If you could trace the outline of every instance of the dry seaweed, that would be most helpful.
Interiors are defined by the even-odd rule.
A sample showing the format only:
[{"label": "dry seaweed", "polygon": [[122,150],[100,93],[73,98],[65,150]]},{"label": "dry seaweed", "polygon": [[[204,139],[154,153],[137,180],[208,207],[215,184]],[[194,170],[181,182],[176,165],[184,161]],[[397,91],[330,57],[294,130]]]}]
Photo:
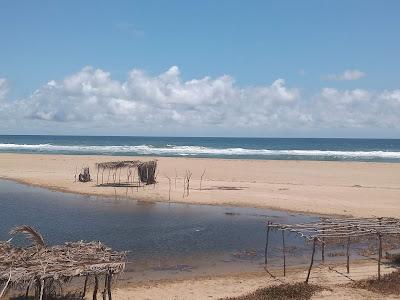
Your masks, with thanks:
[{"label": "dry seaweed", "polygon": [[351,287],[356,288],[365,289],[376,293],[380,293],[386,295],[391,294],[400,295],[400,270],[393,271],[394,272],[381,276],[380,280],[376,277],[364,280],[360,280],[350,284]]},{"label": "dry seaweed", "polygon": [[281,284],[259,289],[249,294],[243,296],[228,298],[224,298],[224,300],[288,300],[292,299],[301,300],[306,300],[310,299],[315,293],[324,289],[324,288],[318,285],[303,283],[302,281],[301,283],[287,284]]}]

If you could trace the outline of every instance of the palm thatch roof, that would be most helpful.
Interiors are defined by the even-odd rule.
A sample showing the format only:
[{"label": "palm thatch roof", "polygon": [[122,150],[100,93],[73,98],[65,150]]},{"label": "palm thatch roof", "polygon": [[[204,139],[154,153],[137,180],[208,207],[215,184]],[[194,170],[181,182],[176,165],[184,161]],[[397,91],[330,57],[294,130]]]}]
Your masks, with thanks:
[{"label": "palm thatch roof", "polygon": [[46,247],[42,235],[30,226],[22,225],[11,230],[11,234],[23,233],[34,243],[27,247],[20,247],[16,246],[11,243],[12,239],[0,242],[0,283],[4,285],[2,294],[9,287],[16,287],[29,286],[33,283],[38,284],[43,286],[47,279],[58,280],[68,280],[73,278],[83,276],[96,276],[103,275],[110,276],[120,273],[124,270],[125,266],[126,253],[122,252],[114,251],[100,242],[86,242],[82,241],[72,242],[66,242],[65,244]]},{"label": "palm thatch roof", "polygon": [[[134,180],[136,172],[139,183],[152,184],[156,184],[156,176],[157,160],[146,161],[144,162],[137,160],[133,160],[131,161],[118,161],[104,162],[96,163],[97,175],[96,182],[98,186],[110,185],[111,182],[112,185],[124,183],[124,187],[128,184],[132,184]],[[125,169],[126,171],[126,178],[121,180],[121,171]],[[107,169],[108,173],[106,181],[104,177],[104,173]],[[112,175],[112,181],[110,182],[110,175]],[[135,173],[131,172],[135,170]]]}]

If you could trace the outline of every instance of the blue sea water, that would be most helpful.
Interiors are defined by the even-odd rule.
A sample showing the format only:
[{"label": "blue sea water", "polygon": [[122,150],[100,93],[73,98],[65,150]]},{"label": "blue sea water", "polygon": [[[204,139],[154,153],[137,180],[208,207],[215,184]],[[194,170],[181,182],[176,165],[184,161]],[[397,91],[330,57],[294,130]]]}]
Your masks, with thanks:
[{"label": "blue sea water", "polygon": [[352,139],[330,138],[234,138],[212,137],[142,137],[120,136],[82,136],[0,135],[0,152],[17,153],[75,154],[79,155],[86,154],[109,155],[132,155],[171,156],[180,157],[184,156],[193,157],[206,157],[240,159],[298,160],[364,161],[400,162],[400,139]]}]

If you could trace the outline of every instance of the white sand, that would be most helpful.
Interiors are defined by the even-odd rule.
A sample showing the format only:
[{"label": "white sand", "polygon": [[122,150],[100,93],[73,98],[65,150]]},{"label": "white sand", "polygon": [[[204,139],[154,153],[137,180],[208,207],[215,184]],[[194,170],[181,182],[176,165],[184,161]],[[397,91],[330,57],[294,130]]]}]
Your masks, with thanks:
[{"label": "white sand", "polygon": [[[90,167],[92,175],[95,180],[96,174],[94,166],[96,162],[125,159],[151,159],[142,157],[91,156],[20,154],[0,154],[0,178],[7,178],[34,185],[63,191],[95,195],[126,196],[145,201],[168,201],[168,175],[172,180],[171,201],[201,204],[224,205],[270,208],[303,212],[360,216],[393,216],[400,217],[400,164],[392,163],[290,161],[235,160],[186,158],[158,158],[159,168],[158,185],[139,189],[95,187],[95,182],[85,183],[74,182],[75,171],[85,165]],[[186,169],[193,172],[189,197],[183,198],[183,179]],[[200,176],[206,170],[202,191],[199,190]],[[178,176],[175,189],[175,170]]]}]

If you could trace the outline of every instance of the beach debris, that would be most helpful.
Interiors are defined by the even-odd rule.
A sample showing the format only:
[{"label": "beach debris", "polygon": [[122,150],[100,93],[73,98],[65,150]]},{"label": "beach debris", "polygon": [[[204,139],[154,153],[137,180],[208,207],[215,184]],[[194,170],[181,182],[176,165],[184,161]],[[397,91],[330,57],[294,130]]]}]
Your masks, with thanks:
[{"label": "beach debris", "polygon": [[196,269],[196,267],[190,265],[182,264],[178,264],[176,265],[166,265],[168,266],[161,265],[151,268],[152,270],[157,271],[175,271],[186,272],[190,272],[194,269]]},{"label": "beach debris", "polygon": [[368,250],[370,246],[365,244],[366,241],[377,241],[378,247],[377,251],[364,251],[377,255],[378,269],[378,281],[381,277],[381,267],[383,247],[382,244],[388,240],[393,244],[393,240],[397,239],[397,245],[399,244],[400,228],[400,219],[387,217],[371,218],[335,218],[321,217],[319,221],[307,223],[295,224],[281,224],[267,221],[267,234],[265,248],[265,268],[267,268],[268,258],[268,249],[270,230],[273,229],[281,232],[282,236],[282,248],[284,264],[283,269],[284,274],[286,273],[285,254],[286,254],[285,243],[285,233],[293,233],[305,239],[307,243],[312,243],[312,255],[305,282],[308,282],[313,265],[317,245],[319,245],[321,250],[321,262],[325,262],[325,249],[327,245],[343,245],[346,249],[346,265],[347,273],[350,273],[350,248],[353,242],[362,241],[364,246]]},{"label": "beach debris", "polygon": [[122,273],[125,267],[126,253],[115,251],[100,242],[86,242],[82,241],[72,242],[67,242],[62,245],[46,246],[43,238],[40,232],[27,225],[21,225],[11,230],[10,234],[14,235],[20,233],[24,234],[35,244],[25,247],[19,247],[11,244],[11,240],[7,241],[0,241],[0,283],[5,284],[0,292],[0,297],[12,288],[25,290],[25,298],[28,298],[30,290],[34,290],[35,295],[33,299],[44,299],[49,295],[54,293],[57,285],[62,285],[69,282],[74,278],[84,277],[85,281],[83,289],[82,300],[86,292],[88,280],[91,276],[95,278],[95,285],[93,299],[97,299],[97,293],[99,278],[104,278],[105,288],[103,292],[103,300],[107,294],[109,299],[111,300],[112,280],[116,274]]},{"label": "beach debris", "polygon": [[79,182],[89,182],[91,180],[90,176],[90,172],[89,167],[84,167],[82,171],[84,171],[80,173],[78,178]]},{"label": "beach debris", "polygon": [[239,259],[246,260],[250,259],[251,260],[256,258],[257,256],[257,250],[255,249],[245,249],[247,250],[238,251],[232,254],[233,257]]}]

